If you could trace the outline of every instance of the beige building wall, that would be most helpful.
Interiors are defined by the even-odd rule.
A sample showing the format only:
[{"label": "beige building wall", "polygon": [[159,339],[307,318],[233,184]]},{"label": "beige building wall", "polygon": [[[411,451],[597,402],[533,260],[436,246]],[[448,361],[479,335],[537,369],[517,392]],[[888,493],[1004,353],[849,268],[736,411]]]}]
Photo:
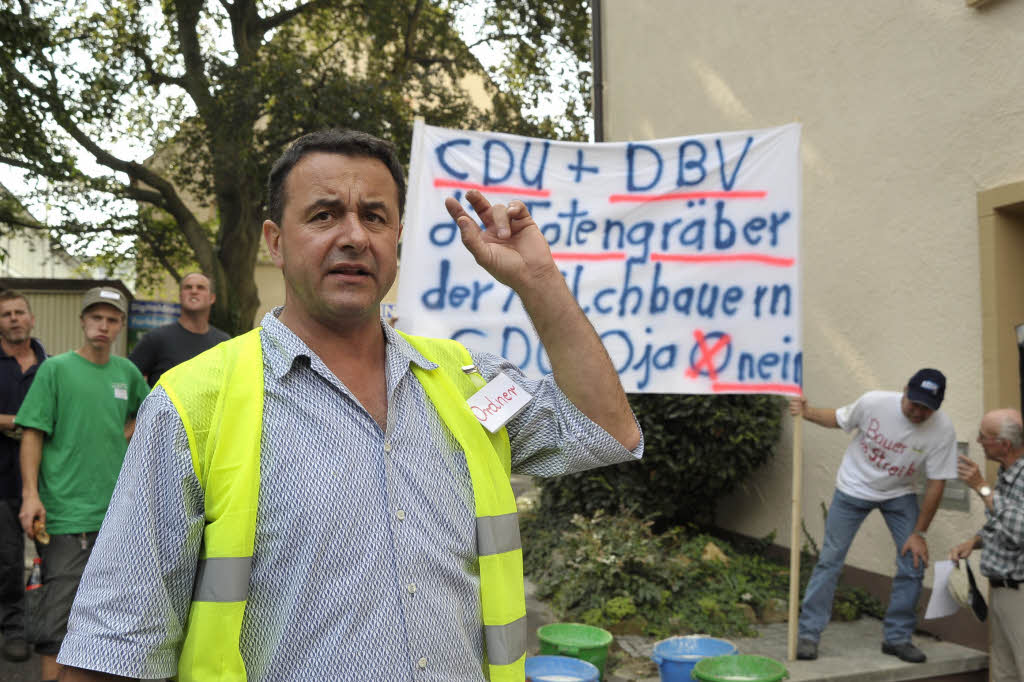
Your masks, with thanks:
[{"label": "beige building wall", "polygon": [[0,237],[0,244],[4,257],[0,264],[0,276],[24,278],[29,277],[64,278],[89,277],[89,271],[76,259],[61,250],[53,250],[47,235],[33,232],[21,232],[16,234],[7,234]]},{"label": "beige building wall", "polygon": [[[35,318],[35,324],[32,335],[41,341],[49,355],[56,355],[80,348],[84,342],[80,319],[82,297],[86,291],[94,286],[115,286],[131,299],[131,292],[118,280],[80,280],[44,278],[30,279],[0,278],[0,288],[11,287],[25,295]],[[112,354],[126,356],[127,324],[121,331],[112,348]]]},{"label": "beige building wall", "polygon": [[[803,125],[803,219],[804,387],[812,405],[839,406],[874,388],[898,390],[918,367],[935,366],[947,373],[948,391],[944,407],[975,460],[984,458],[974,439],[982,409],[1015,400],[1017,361],[1009,353],[1013,330],[1013,291],[1024,291],[1024,246],[1011,222],[1013,206],[1024,206],[1024,160],[1024,2],[1002,1],[971,9],[964,0],[903,0],[757,2],[753,0],[602,0],[604,139],[619,141],[766,127],[797,121]],[[790,522],[791,438],[788,425],[776,459],[752,479],[748,490],[719,504],[719,521],[724,527],[755,537],[777,530],[779,543],[788,544]],[[840,431],[804,425],[803,518],[818,543],[824,534],[820,504],[830,501],[838,466],[848,438]],[[889,536],[879,514],[868,519],[849,554],[850,565],[889,575],[895,561]],[[970,536],[984,522],[980,503],[972,496],[968,512],[940,510],[928,536],[933,558]],[[987,263],[1003,262],[1000,271],[982,270],[981,230],[984,223],[1000,234],[987,240]],[[999,187],[1020,190],[1001,204],[979,199]]]},{"label": "beige building wall", "polygon": [[[55,355],[80,348],[83,344],[83,335],[80,319],[82,292],[74,291],[25,291],[36,320],[33,335],[41,340],[48,354]],[[126,356],[127,325],[124,325],[111,350],[113,355]]]},{"label": "beige building wall", "polygon": [[[29,278],[84,278],[92,276],[90,271],[78,260],[59,247],[54,247],[47,232],[39,230],[21,229],[0,234],[0,277]],[[14,197],[6,188],[0,184],[0,198]],[[30,220],[34,219],[25,209],[24,217]]]}]

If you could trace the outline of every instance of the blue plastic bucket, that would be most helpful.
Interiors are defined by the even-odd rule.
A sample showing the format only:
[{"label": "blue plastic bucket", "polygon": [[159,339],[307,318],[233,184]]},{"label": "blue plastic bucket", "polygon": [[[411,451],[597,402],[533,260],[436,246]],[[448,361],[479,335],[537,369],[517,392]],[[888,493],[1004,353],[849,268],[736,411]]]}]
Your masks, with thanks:
[{"label": "blue plastic bucket", "polygon": [[703,635],[675,636],[655,644],[652,659],[659,667],[660,678],[662,682],[690,682],[693,668],[703,658],[738,654],[738,649],[732,642]]},{"label": "blue plastic bucket", "polygon": [[600,672],[597,667],[586,661],[569,657],[549,655],[543,655],[527,658],[525,662],[526,682],[599,682]]}]

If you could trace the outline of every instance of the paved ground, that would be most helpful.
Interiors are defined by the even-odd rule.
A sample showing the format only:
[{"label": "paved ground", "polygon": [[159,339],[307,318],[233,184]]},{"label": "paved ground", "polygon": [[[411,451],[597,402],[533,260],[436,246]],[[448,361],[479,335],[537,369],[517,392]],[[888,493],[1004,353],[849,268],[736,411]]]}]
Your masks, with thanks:
[{"label": "paved ground", "polygon": [[12,663],[7,661],[0,657],[0,679],[4,682],[38,682],[40,674],[39,663],[38,657],[34,656],[24,663]]},{"label": "paved ground", "polygon": [[[883,655],[879,652],[881,624],[877,619],[864,618],[850,623],[831,623],[822,640],[817,661],[786,661],[787,624],[759,626],[759,638],[733,640],[741,653],[767,656],[784,663],[790,672],[789,682],[895,682],[907,680],[925,680],[984,670],[987,666],[987,656],[984,652],[922,636],[914,640],[928,656],[928,662],[919,665],[903,663],[894,657]],[[633,656],[634,665],[607,671],[604,682],[659,682],[657,670],[649,660],[654,640],[638,637],[619,637],[613,645]],[[533,585],[527,581],[528,651],[531,656],[539,652],[539,644],[536,634],[537,628],[556,620],[548,607],[535,598]],[[23,663],[15,664],[0,659],[0,682],[36,682],[39,678],[39,662],[37,656]],[[513,486],[518,495],[529,488],[529,478],[513,476]]]},{"label": "paved ground", "polygon": [[[827,681],[832,682],[893,682],[905,680],[927,680],[987,669],[987,656],[984,652],[923,636],[915,637],[915,642],[929,658],[924,664],[910,664],[880,653],[881,622],[871,618],[862,618],[857,621],[845,623],[832,622],[825,631],[819,650],[819,659],[815,661],[787,661],[787,624],[759,626],[760,638],[732,640],[741,653],[765,656],[783,663],[790,673],[789,682]],[[619,637],[618,645],[633,655],[647,657],[653,649],[653,640],[636,637]],[[606,677],[606,682],[658,682],[658,675],[616,670]]]}]

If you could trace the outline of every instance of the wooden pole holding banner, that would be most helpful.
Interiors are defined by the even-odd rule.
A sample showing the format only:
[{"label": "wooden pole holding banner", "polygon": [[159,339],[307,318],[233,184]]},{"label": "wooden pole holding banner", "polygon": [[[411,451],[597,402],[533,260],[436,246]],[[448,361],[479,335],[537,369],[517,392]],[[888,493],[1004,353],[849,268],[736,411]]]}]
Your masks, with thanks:
[{"label": "wooden pole holding banner", "polygon": [[789,593],[787,658],[791,661],[796,659],[799,603],[801,529],[802,505],[802,430],[803,416],[796,416],[793,423],[792,494],[790,551],[790,588]]}]

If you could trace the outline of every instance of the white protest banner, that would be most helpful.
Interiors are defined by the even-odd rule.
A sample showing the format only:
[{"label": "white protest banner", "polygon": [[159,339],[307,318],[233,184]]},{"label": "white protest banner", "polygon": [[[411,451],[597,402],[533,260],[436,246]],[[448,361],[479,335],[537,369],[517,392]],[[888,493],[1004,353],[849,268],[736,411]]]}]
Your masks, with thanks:
[{"label": "white protest banner", "polygon": [[492,203],[522,200],[538,223],[570,288],[601,337],[628,392],[799,394],[802,370],[798,245],[801,207],[799,125],[639,142],[586,144],[549,141],[497,133],[458,131],[427,126],[418,120],[414,133],[397,308],[400,329],[416,334],[457,339],[469,348],[500,354],[533,375],[550,372],[549,362],[516,295],[477,265],[461,243],[458,230],[443,206],[445,197],[454,196],[465,205],[464,191],[478,188]]}]

